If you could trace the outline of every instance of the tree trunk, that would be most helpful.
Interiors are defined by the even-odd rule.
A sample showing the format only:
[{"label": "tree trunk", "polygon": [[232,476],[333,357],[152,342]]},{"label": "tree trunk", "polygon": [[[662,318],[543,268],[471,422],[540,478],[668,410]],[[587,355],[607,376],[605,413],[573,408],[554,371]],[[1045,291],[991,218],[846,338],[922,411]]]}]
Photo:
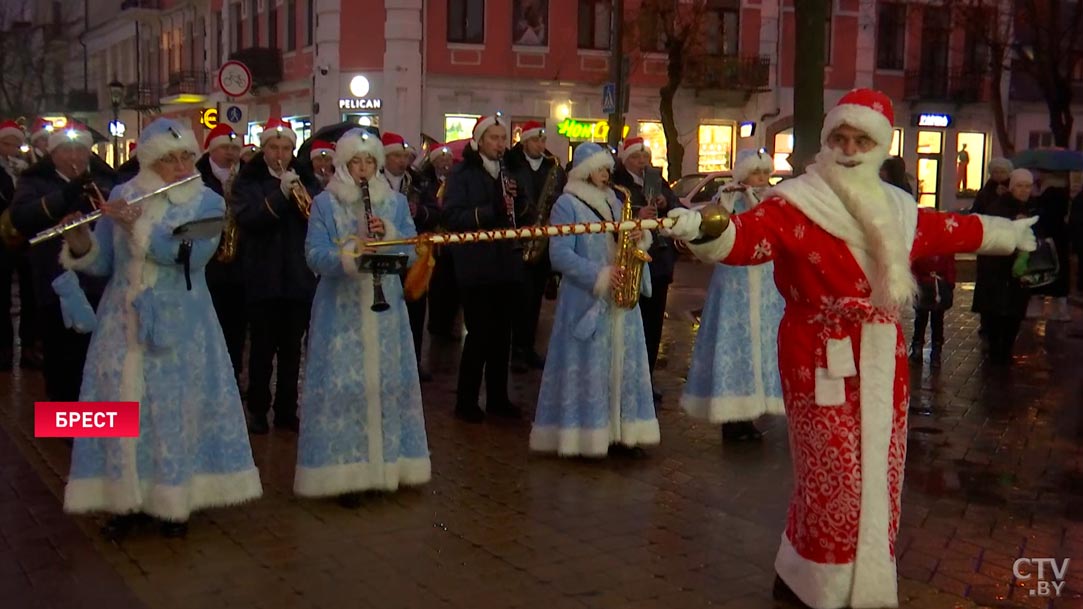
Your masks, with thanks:
[{"label": "tree trunk", "polygon": [[677,38],[667,41],[667,83],[660,90],[660,100],[659,111],[666,141],[668,170],[667,178],[670,182],[683,176],[683,163],[684,147],[680,142],[674,114],[674,99],[683,80],[684,72],[684,39]]},{"label": "tree trunk", "polygon": [[794,169],[795,175],[803,172],[805,167],[811,163],[820,146],[819,140],[824,118],[824,50],[825,44],[826,0],[794,0],[795,11],[796,45],[794,60],[794,151],[789,160]]},{"label": "tree trunk", "polygon": [[1074,119],[1071,110],[1072,92],[1070,83],[1059,74],[1054,74],[1051,79],[1051,87],[1045,94],[1050,120],[1050,129],[1053,135],[1054,145],[1063,148],[1069,148]]},{"label": "tree trunk", "polygon": [[1002,156],[1011,159],[1015,153],[1015,146],[1007,126],[1007,120],[1001,90],[1003,82],[1003,67],[1005,63],[1006,48],[1000,47],[991,50],[994,59],[991,63],[990,100],[995,124],[997,139],[1000,145]]}]

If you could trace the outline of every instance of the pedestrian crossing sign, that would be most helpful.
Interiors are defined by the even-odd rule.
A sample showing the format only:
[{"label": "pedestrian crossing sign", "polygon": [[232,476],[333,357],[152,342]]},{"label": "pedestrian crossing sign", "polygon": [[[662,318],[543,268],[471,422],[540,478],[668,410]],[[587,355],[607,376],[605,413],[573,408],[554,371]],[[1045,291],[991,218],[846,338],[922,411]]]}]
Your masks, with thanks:
[{"label": "pedestrian crossing sign", "polygon": [[602,95],[602,114],[612,114],[616,112],[617,103],[616,100],[616,87],[615,83],[607,83],[603,86]]}]

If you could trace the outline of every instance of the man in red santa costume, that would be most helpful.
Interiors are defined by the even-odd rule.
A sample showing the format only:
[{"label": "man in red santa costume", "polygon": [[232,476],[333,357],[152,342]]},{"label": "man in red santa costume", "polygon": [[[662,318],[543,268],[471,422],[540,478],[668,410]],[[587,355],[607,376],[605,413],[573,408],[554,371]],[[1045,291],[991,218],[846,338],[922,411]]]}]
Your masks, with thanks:
[{"label": "man in red santa costume", "polygon": [[794,468],[794,488],[785,531],[776,560],[775,596],[818,609],[893,607],[898,605],[895,548],[906,447],[908,391],[907,353],[898,313],[910,304],[916,288],[910,269],[911,259],[964,252],[1000,255],[1036,249],[1031,219],[1015,221],[978,215],[963,216],[920,209],[905,192],[881,182],[877,173],[892,141],[892,101],[878,90],[852,90],[827,114],[821,136],[822,149],[804,175],[778,184],[755,209],[723,220],[725,229],[718,238],[701,237],[701,213],[681,208],[667,214],[678,222],[667,232],[686,243],[701,260],[736,265],[775,263],[775,282],[787,304],[779,332],[779,360]]}]

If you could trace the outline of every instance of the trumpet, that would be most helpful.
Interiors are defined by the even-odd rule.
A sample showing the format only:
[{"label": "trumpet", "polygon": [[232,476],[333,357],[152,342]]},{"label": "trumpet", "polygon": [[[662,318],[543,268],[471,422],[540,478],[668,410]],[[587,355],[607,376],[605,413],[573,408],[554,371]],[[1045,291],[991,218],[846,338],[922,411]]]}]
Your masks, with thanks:
[{"label": "trumpet", "polygon": [[[65,232],[93,222],[99,219],[103,214],[100,205],[94,211],[87,215],[72,221],[58,225],[40,232],[29,240],[31,246],[62,236]],[[175,187],[180,186],[201,178],[200,173],[190,176],[163,186],[127,201],[127,205],[132,205],[140,203],[150,198],[163,193]],[[100,196],[100,190],[97,195]]]},{"label": "trumpet", "polygon": [[[300,182],[296,181],[290,187],[290,193],[299,211],[306,220],[310,218],[312,199],[308,192]],[[286,170],[284,161],[279,161],[279,174]]]}]

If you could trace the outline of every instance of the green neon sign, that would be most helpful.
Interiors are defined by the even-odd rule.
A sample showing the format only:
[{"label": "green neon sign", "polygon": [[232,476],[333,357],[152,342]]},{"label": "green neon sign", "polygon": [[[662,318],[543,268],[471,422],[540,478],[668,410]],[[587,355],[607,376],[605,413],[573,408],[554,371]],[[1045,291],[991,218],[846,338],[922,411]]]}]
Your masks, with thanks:
[{"label": "green neon sign", "polygon": [[[557,124],[557,132],[570,140],[577,141],[603,141],[608,138],[609,126],[607,121],[584,121],[568,118]],[[627,137],[629,130],[629,125],[625,124],[623,131],[623,137]]]}]

